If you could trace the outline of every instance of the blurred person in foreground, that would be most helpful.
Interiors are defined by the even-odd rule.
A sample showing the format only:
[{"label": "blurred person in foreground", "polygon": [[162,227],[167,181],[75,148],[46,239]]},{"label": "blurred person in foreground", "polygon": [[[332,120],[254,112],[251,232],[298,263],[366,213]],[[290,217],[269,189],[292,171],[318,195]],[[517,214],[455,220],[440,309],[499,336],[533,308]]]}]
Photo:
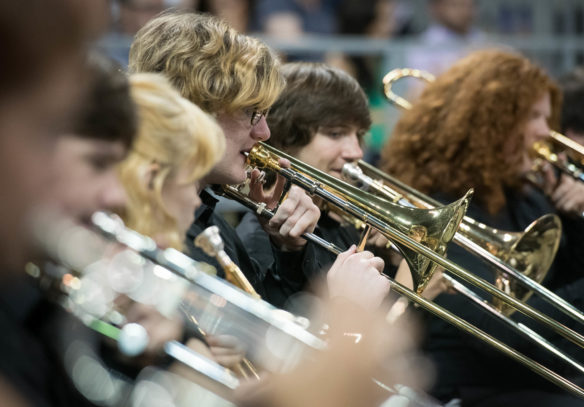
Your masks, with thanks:
[{"label": "blurred person in foreground", "polygon": [[[43,209],[48,207],[51,212],[55,211],[81,223],[87,223],[91,214],[98,209],[113,209],[124,204],[125,196],[116,176],[115,166],[125,156],[134,136],[135,126],[134,107],[131,101],[125,76],[111,62],[92,55],[85,64],[87,86],[85,95],[77,104],[75,112],[58,136],[54,136],[53,145],[49,153],[50,162],[43,169],[52,176],[47,186],[51,189],[36,206],[41,216],[48,216]],[[1,323],[5,332],[0,347],[2,353],[0,371],[31,404],[42,406],[75,406],[92,404],[76,389],[79,383],[75,382],[64,362],[66,351],[76,339],[89,340],[79,322],[58,305],[50,301],[38,285],[21,271],[11,281],[1,287]]]},{"label": "blurred person in foreground", "polygon": [[[583,309],[581,290],[584,259],[579,249],[584,223],[581,219],[573,218],[574,208],[552,193],[550,199],[527,180],[526,176],[532,172],[533,161],[530,154],[533,143],[548,136],[551,128],[558,125],[560,96],[557,86],[543,70],[521,55],[497,50],[477,51],[463,59],[427,86],[411,110],[404,112],[383,152],[381,169],[413,187],[443,202],[448,202],[459,197],[470,188],[476,190],[467,215],[489,226],[503,230],[521,231],[537,218],[548,213],[557,213],[565,220],[563,238],[555,261],[543,284],[565,298],[577,308]],[[503,403],[517,405],[568,405],[579,403],[524,367],[508,359],[469,336],[461,336],[459,331],[433,317],[428,325],[426,349],[438,367],[437,383],[432,393],[444,401],[454,398],[478,405],[499,405]],[[529,356],[569,376],[574,373],[541,349],[491,318],[488,314],[468,305],[468,300],[459,295],[441,296],[435,300],[441,305]],[[494,275],[484,263],[459,247],[451,246],[448,253],[449,258],[487,281],[493,282]],[[560,322],[573,323],[561,313],[534,294],[527,302]],[[547,338],[578,359],[582,353],[555,334],[549,334]],[[516,312],[512,318],[536,329],[532,320]],[[583,187],[563,178],[562,182],[571,182],[575,189]]]},{"label": "blurred person in foreground", "polygon": [[[22,274],[23,263],[31,251],[32,242],[29,235],[29,222],[34,209],[44,201],[53,182],[53,173],[48,170],[58,136],[66,125],[83,95],[84,87],[79,85],[87,77],[82,62],[86,43],[101,30],[106,18],[105,4],[99,2],[62,0],[52,2],[34,1],[24,2],[1,2],[0,7],[0,41],[3,45],[3,60],[0,69],[0,187],[4,192],[0,205],[0,239],[1,291],[10,291],[14,278]],[[6,303],[6,298],[3,294],[0,298],[0,324],[2,328],[2,353],[11,357],[2,357],[0,399],[2,405],[29,405],[35,398],[29,393],[37,391],[41,393],[48,390],[30,382],[26,385],[18,380],[26,363],[19,363],[18,354],[22,357],[33,350],[26,346],[26,335],[22,335],[22,326]],[[40,360],[36,359],[34,364],[28,365],[29,373],[40,369]],[[15,353],[12,346],[24,347]]]},{"label": "blurred person in foreground", "polygon": [[105,4],[99,2],[60,0],[50,5],[41,0],[25,2],[3,2],[0,8],[0,39],[3,45],[3,62],[0,67],[0,168],[3,175],[0,179],[0,188],[4,193],[0,205],[0,262],[3,276],[10,270],[19,270],[27,249],[27,219],[32,208],[42,200],[49,189],[52,175],[47,169],[58,135],[73,114],[79,99],[83,96],[84,86],[78,86],[87,79],[83,64],[83,60],[86,42],[93,38],[101,28],[106,18]]}]

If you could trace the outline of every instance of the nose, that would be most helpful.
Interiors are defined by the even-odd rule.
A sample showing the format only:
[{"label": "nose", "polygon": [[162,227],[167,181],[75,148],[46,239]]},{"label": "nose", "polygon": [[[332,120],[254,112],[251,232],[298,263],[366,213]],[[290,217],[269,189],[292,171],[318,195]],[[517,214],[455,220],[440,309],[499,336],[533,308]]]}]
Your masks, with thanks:
[{"label": "nose", "polygon": [[252,127],[251,132],[251,136],[254,140],[259,141],[267,141],[270,137],[270,131],[265,117],[262,117],[258,123]]},{"label": "nose", "polygon": [[111,210],[123,208],[127,205],[127,197],[126,193],[114,170],[111,174],[105,178],[100,191],[99,202],[102,209]]},{"label": "nose", "polygon": [[357,161],[363,157],[363,152],[361,148],[359,138],[356,133],[353,133],[347,137],[346,137],[343,148],[342,155],[343,159],[349,162]]},{"label": "nose", "polygon": [[544,119],[542,122],[540,130],[542,137],[546,138],[549,137],[550,131],[551,133],[551,127],[550,129],[548,121]]}]

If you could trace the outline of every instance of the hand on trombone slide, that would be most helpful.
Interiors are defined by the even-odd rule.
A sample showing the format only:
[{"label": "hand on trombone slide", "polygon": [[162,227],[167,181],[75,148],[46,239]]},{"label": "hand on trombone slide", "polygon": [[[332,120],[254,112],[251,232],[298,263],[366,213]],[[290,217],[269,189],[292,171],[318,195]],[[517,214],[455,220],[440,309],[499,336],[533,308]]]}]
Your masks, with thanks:
[{"label": "hand on trombone slide", "polygon": [[[274,186],[268,190],[264,189],[262,171],[255,169],[250,173],[250,197],[257,202],[264,202],[268,209],[277,208],[275,214],[270,220],[260,219],[262,226],[276,245],[285,251],[292,251],[299,250],[306,244],[306,240],[300,236],[304,233],[309,233],[313,232],[320,216],[320,211],[309,196],[300,187],[292,186],[287,193],[284,201],[278,206],[286,181],[284,177],[278,175]],[[284,168],[290,167],[290,162],[282,157],[278,163]]]},{"label": "hand on trombone slide", "polygon": [[375,257],[371,252],[365,251],[357,252],[356,246],[352,245],[348,250],[338,255],[336,260],[330,269],[327,274],[327,282],[329,293],[329,297],[332,299],[340,297],[350,301],[368,311],[375,311],[387,296],[389,292],[390,286],[389,280],[381,275],[384,267],[384,262],[380,257]]}]

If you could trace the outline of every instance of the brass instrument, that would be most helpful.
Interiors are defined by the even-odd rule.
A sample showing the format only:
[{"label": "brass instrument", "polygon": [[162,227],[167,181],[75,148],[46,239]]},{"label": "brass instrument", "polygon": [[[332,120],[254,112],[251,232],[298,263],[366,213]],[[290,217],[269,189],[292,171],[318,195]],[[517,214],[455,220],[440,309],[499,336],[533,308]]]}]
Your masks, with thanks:
[{"label": "brass instrument", "polygon": [[255,298],[261,298],[255,290],[251,284],[247,279],[241,270],[231,259],[224,250],[224,245],[220,235],[218,227],[212,226],[206,229],[197,236],[194,240],[195,246],[200,248],[208,255],[215,258],[224,270],[227,281],[246,292]]},{"label": "brass instrument", "polygon": [[[261,298],[247,279],[241,270],[230,258],[224,250],[224,245],[220,235],[218,227],[212,226],[206,229],[197,236],[194,240],[195,246],[200,248],[208,255],[217,259],[225,273],[227,281],[246,292],[251,296],[258,299]],[[237,367],[237,371],[242,377],[246,378],[253,377],[258,380],[260,379],[257,369],[253,365],[248,359],[244,358],[242,362]]]},{"label": "brass instrument", "polygon": [[[384,235],[397,243],[430,258],[447,269],[452,269],[464,276],[466,280],[477,281],[477,286],[503,298],[529,315],[541,321],[548,321],[552,325],[559,325],[543,315],[537,317],[538,313],[503,293],[495,294],[497,289],[458,266],[441,257],[398,230],[393,229],[389,224],[402,223],[398,228],[416,227],[414,218],[406,216],[417,211],[403,211],[394,216],[398,219],[390,219],[392,215],[388,208],[396,206],[388,201],[363,192],[344,182],[310,167],[294,158],[260,142],[250,152],[248,158],[250,164],[263,169],[271,169],[284,176],[293,183],[302,187],[307,191],[341,208],[347,212],[380,230]],[[528,367],[535,372],[559,386],[580,397],[584,397],[584,390],[542,365],[534,361],[476,327],[388,277],[391,282],[393,290],[440,318],[454,325],[460,329],[486,342],[501,352]],[[291,168],[279,168],[278,157],[287,158],[291,163]],[[560,331],[565,329],[556,326]],[[576,364],[577,368],[583,368]]]},{"label": "brass instrument", "polygon": [[[453,274],[499,298],[523,313],[546,325],[580,346],[584,343],[581,335],[543,314],[526,305],[440,255],[403,232],[409,233],[413,231],[415,237],[419,237],[420,229],[414,216],[418,213],[411,208],[406,208],[365,192],[332,176],[317,170],[284,153],[264,143],[258,143],[250,152],[248,158],[250,164],[261,169],[270,169],[276,171],[293,183],[300,186],[309,192],[361,219],[371,226],[377,229],[403,251],[404,248],[441,266]],[[291,168],[281,168],[278,163],[280,156],[287,159],[291,162]],[[409,262],[410,267],[414,273],[419,273],[419,263]],[[440,222],[451,228],[457,229],[457,222]],[[456,233],[449,229],[448,234]],[[426,236],[433,236],[430,232]]]},{"label": "brass instrument", "polygon": [[[548,139],[537,141],[531,147],[530,154],[535,158],[548,162],[562,172],[570,176],[579,181],[584,182],[584,146],[555,131],[551,130]],[[408,110],[412,107],[411,103],[404,98],[392,91],[392,85],[398,80],[405,77],[412,77],[421,79],[427,82],[433,82],[436,78],[428,72],[415,69],[405,68],[401,68],[392,70],[386,74],[382,80],[384,94],[389,101],[402,108]],[[564,150],[573,162],[559,156],[559,155]],[[536,161],[535,170],[538,171],[538,164]]]},{"label": "brass instrument", "polygon": [[[289,181],[322,198],[329,203],[353,215],[384,233],[386,229],[399,230],[400,234],[424,249],[433,256],[442,255],[446,252],[447,243],[451,241],[466,210],[472,191],[468,192],[463,198],[449,205],[437,209],[425,210],[405,207],[363,192],[339,179],[317,170],[286,154],[264,143],[258,143],[251,150],[248,156],[250,165],[263,169],[273,170],[286,177]],[[421,293],[429,281],[437,265],[428,258],[426,253],[419,253],[416,249],[406,245],[399,248],[410,266],[415,291]],[[292,168],[281,168],[278,163],[278,157],[287,158],[292,164]],[[348,192],[341,193],[342,189]],[[349,200],[348,195],[354,198]]]},{"label": "brass instrument", "polygon": [[[536,291],[550,292],[537,283],[542,280],[549,268],[558,247],[561,234],[561,224],[556,215],[546,215],[534,221],[524,232],[510,232],[497,230],[480,223],[465,215],[453,240],[459,245],[493,265],[497,266],[495,284],[501,290],[524,302]],[[393,188],[364,174],[359,165],[378,176],[383,176],[384,181],[393,181],[394,178],[363,162],[344,165],[342,173],[345,178],[363,185],[365,190],[371,190],[387,198],[405,205],[428,207],[439,203],[420,192],[395,180],[404,190]],[[524,325],[515,322],[508,317],[516,310],[495,296],[492,305],[450,276],[443,274],[442,278],[446,280],[454,290],[468,298],[484,310],[573,366],[584,373],[584,367],[565,354],[538,334]],[[511,280],[504,272],[508,270],[517,274],[529,283],[525,287],[517,283],[521,280]],[[566,302],[551,291],[550,302],[556,297]],[[568,310],[575,310],[576,315],[582,314],[570,304]]]},{"label": "brass instrument", "polygon": [[[37,280],[45,296],[58,303],[87,327],[113,343],[124,358],[134,358],[143,354],[150,340],[148,333],[144,327],[137,323],[128,323],[124,313],[116,308],[108,289],[121,289],[120,280],[112,281],[105,258],[111,259],[111,244],[102,239],[92,230],[60,216],[55,216],[47,221],[36,222],[34,231],[40,248],[49,259],[41,267],[29,262],[25,267],[25,272]],[[145,366],[137,377],[131,380],[112,371],[111,367],[106,365],[92,341],[88,341],[84,334],[78,337],[74,333],[74,338],[61,339],[66,346],[63,356],[65,369],[80,394],[93,402],[102,405],[119,405],[120,400],[128,400],[137,394],[143,397],[149,386],[164,385],[175,394],[181,389],[188,389],[190,400],[209,400],[209,390],[225,400],[233,400],[233,392],[239,385],[239,380],[231,371],[175,340],[166,341],[162,347],[163,354],[174,363],[164,370],[155,366]],[[119,251],[116,246],[116,254],[131,253],[127,258],[137,262],[133,266],[139,268],[145,265],[144,259],[132,251]],[[188,380],[172,372],[182,371],[188,376]],[[212,405],[232,405],[226,401]],[[111,223],[117,222],[112,216]],[[173,381],[172,385],[168,384],[169,379]]]},{"label": "brass instrument", "polygon": [[[551,130],[548,139],[536,141],[533,145],[531,152],[534,158],[543,160],[548,162],[561,171],[579,181],[584,183],[584,171],[583,167],[584,159],[584,146],[559,133]],[[560,151],[565,151],[574,163],[565,158],[560,157]]]},{"label": "brass instrument", "polygon": [[[497,269],[495,281],[499,289],[504,290],[525,302],[532,292],[536,292],[549,303],[580,323],[584,323],[584,314],[572,305],[540,284],[549,270],[557,251],[561,234],[561,221],[554,215],[547,215],[535,221],[524,232],[497,231],[466,216],[454,240],[457,244],[474,253]],[[440,204],[436,201],[361,160],[358,165],[377,178],[389,183],[395,191],[372,180],[368,184],[371,188],[393,198],[397,197],[393,193],[405,195],[407,200],[422,208]],[[383,78],[384,90],[386,98],[404,109],[411,109],[411,104],[391,91],[391,87],[394,82],[409,75],[432,83],[435,79],[430,73],[405,68],[392,70]],[[561,169],[576,178],[581,175],[572,163],[570,167],[564,166],[557,156],[551,152],[551,142],[541,141],[534,143],[532,153],[552,163],[556,162]],[[551,131],[550,138],[554,144],[559,145],[572,152],[580,158],[584,158],[584,148],[561,134]],[[494,297],[495,306],[508,316],[514,311]],[[357,169],[349,170],[346,175],[354,178],[359,176]],[[513,277],[514,281],[509,281],[509,276]]]}]

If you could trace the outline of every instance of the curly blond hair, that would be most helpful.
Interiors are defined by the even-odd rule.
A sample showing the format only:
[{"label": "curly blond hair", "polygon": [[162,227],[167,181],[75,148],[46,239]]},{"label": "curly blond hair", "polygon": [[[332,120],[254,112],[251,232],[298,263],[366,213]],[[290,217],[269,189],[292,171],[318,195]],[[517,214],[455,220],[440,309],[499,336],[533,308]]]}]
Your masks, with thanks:
[{"label": "curly blond hair", "polygon": [[[132,149],[119,168],[120,179],[128,195],[127,205],[123,215],[126,225],[145,235],[161,237],[169,246],[179,250],[183,249],[183,238],[176,220],[165,207],[162,197],[162,190],[165,182],[173,177],[181,168],[188,168],[190,172],[187,182],[195,182],[205,175],[216,163],[221,156],[225,147],[223,131],[212,117],[181,96],[163,76],[156,74],[132,74],[130,78],[131,93],[138,110],[139,126],[137,136]],[[159,167],[150,184],[147,181],[147,174],[153,163]]]},{"label": "curly blond hair", "polygon": [[523,130],[533,105],[548,91],[550,95],[552,108],[551,127],[557,127],[561,101],[559,90],[550,77],[541,69],[519,54],[498,50],[483,50],[474,53],[461,60],[427,86],[411,110],[404,112],[382,153],[380,168],[425,193],[440,193],[452,198],[460,196],[471,187],[475,189],[475,200],[490,213],[497,213],[506,203],[504,191],[506,187],[515,188],[522,182],[520,169],[525,151]]},{"label": "curly blond hair", "polygon": [[239,109],[252,107],[262,110],[269,108],[277,98],[285,85],[280,69],[279,59],[272,50],[259,40],[239,33],[228,26],[225,22],[209,15],[172,10],[160,15],[149,22],[136,34],[129,56],[129,68],[131,72],[158,72],[165,75],[184,97],[210,113],[224,112],[231,113]]}]

